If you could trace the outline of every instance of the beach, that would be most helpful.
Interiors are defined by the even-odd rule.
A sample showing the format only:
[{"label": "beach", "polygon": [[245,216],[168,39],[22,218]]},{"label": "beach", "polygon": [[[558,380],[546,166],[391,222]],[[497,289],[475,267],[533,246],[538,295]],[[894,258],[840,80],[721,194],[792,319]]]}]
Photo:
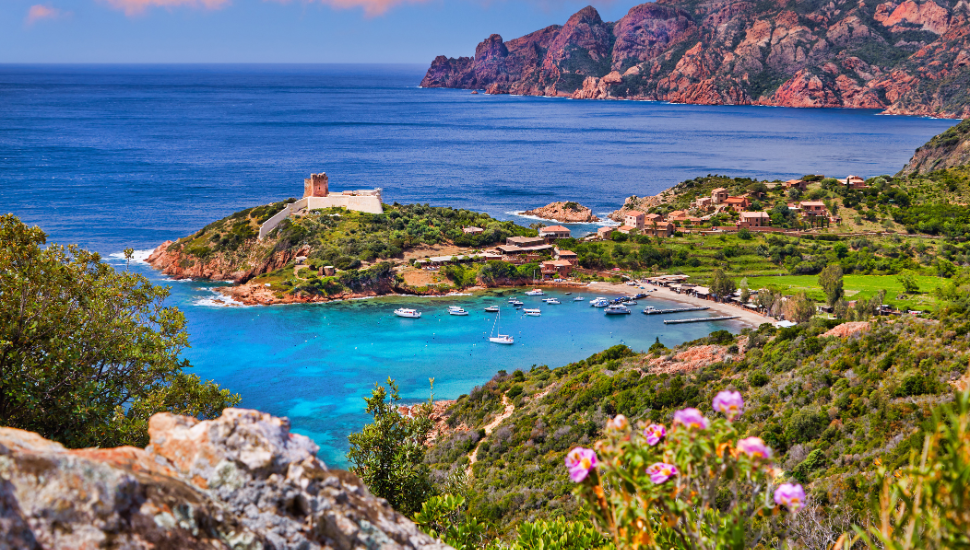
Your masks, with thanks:
[{"label": "beach", "polygon": [[[652,298],[659,298],[691,305],[708,307],[712,310],[727,316],[736,316],[738,321],[755,328],[764,323],[774,323],[778,321],[771,317],[727,303],[717,302],[677,293],[665,287],[649,285],[643,285],[648,290],[647,294]],[[628,295],[638,293],[641,285],[633,286],[618,283],[592,282],[587,286],[591,290]]]}]

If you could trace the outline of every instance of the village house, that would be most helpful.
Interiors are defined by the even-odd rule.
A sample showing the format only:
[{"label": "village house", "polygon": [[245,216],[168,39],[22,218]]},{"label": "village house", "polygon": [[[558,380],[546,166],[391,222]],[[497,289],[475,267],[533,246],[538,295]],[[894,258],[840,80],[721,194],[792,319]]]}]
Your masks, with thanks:
[{"label": "village house", "polygon": [[542,227],[539,231],[539,236],[549,242],[564,238],[568,238],[572,235],[569,229],[560,225]]},{"label": "village house", "polygon": [[738,228],[750,228],[770,226],[770,217],[768,213],[761,211],[763,212],[741,212],[739,221],[737,223]]},{"label": "village house", "polygon": [[567,277],[572,268],[572,264],[568,261],[563,260],[543,261],[540,268],[543,278],[563,278]]},{"label": "village house", "polygon": [[645,235],[669,237],[673,235],[675,231],[675,228],[673,224],[668,222],[657,222],[657,223],[649,225],[642,230],[641,234]]},{"label": "village house", "polygon": [[613,231],[617,229],[617,227],[607,226],[605,227],[601,227],[597,229],[597,235],[602,239],[608,239]]},{"label": "village house", "polygon": [[645,215],[645,226],[657,222],[663,221],[663,216],[659,214],[653,213]]},{"label": "village house", "polygon": [[700,197],[693,201],[692,206],[697,209],[706,211],[711,209],[712,203],[712,197]]},{"label": "village house", "polygon": [[688,216],[687,212],[683,210],[678,210],[671,212],[668,216],[666,221],[671,222],[682,222],[687,220]]},{"label": "village house", "polygon": [[624,234],[628,234],[633,231],[637,230],[637,228],[633,226],[626,225],[622,225],[614,229],[617,231]]},{"label": "village house", "polygon": [[717,188],[712,191],[711,197],[713,205],[717,205],[722,203],[728,198],[729,194],[726,188]]},{"label": "village house", "polygon": [[750,200],[746,197],[736,197],[732,196],[725,199],[724,204],[729,208],[739,213],[744,211],[750,207]]},{"label": "village house", "polygon": [[527,247],[543,245],[545,244],[545,240],[541,237],[533,237],[516,236],[507,238],[506,243],[507,245],[519,247]]},{"label": "village house", "polygon": [[684,221],[685,225],[695,227],[702,225],[705,221],[701,218],[695,217],[689,217]]},{"label": "village house", "polygon": [[846,179],[840,179],[839,182],[843,185],[850,189],[863,189],[867,188],[864,178],[857,176],[853,175],[849,175]]},{"label": "village house", "polygon": [[803,201],[799,203],[799,207],[802,212],[804,217],[809,218],[807,217],[828,216],[828,210],[823,201]]},{"label": "village house", "polygon": [[782,184],[785,189],[790,189],[794,188],[804,192],[807,188],[808,182],[798,179],[788,180]]},{"label": "village house", "polygon": [[575,252],[568,250],[562,249],[554,248],[554,258],[557,260],[562,260],[569,261],[574,263],[578,260],[578,256]]},{"label": "village house", "polygon": [[641,211],[631,210],[626,213],[624,217],[624,225],[638,229],[642,229],[644,227],[646,220],[645,214]]},{"label": "village house", "polygon": [[484,229],[478,227],[470,226],[468,227],[463,227],[462,230],[464,234],[472,234],[470,235],[480,234],[484,232]]}]

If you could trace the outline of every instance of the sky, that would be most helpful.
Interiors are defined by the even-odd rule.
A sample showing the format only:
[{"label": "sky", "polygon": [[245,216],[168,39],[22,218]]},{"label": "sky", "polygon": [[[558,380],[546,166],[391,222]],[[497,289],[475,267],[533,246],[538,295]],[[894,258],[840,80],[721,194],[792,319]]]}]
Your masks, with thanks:
[{"label": "sky", "polygon": [[[508,40],[553,24],[561,24],[591,0],[0,0],[0,63],[429,63],[436,55],[471,56],[477,43],[496,32]],[[602,0],[594,3],[604,20],[615,21],[640,1],[633,0]]]}]

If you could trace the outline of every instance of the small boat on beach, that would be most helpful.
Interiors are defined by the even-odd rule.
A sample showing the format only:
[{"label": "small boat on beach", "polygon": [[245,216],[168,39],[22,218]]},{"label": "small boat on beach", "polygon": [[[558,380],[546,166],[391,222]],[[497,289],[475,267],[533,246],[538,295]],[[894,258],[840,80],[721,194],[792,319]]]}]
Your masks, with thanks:
[{"label": "small boat on beach", "polygon": [[541,313],[540,309],[536,308],[527,308],[523,310],[523,311],[526,316],[539,316],[542,314]]},{"label": "small boat on beach", "polygon": [[452,306],[448,308],[448,314],[456,316],[467,316],[468,312],[462,308],[457,306]]},{"label": "small boat on beach", "polygon": [[394,311],[394,313],[397,316],[404,318],[412,318],[416,319],[421,317],[422,313],[414,309],[406,308],[400,308]]},{"label": "small boat on beach", "polygon": [[631,314],[631,310],[627,307],[621,304],[613,304],[606,307],[605,312],[606,315],[622,315]]},{"label": "small boat on beach", "polygon": [[530,296],[540,296],[544,295],[544,293],[541,289],[537,288],[533,288],[532,290],[525,292],[525,295]]},{"label": "small boat on beach", "polygon": [[495,312],[500,312],[500,308],[497,306],[489,306],[483,309],[485,310],[483,311],[492,313]]}]

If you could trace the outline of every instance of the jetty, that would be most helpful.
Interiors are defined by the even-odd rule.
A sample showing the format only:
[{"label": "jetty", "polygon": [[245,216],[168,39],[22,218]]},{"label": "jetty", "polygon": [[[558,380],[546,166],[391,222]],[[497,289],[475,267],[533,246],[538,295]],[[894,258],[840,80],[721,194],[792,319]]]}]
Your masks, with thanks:
[{"label": "jetty", "polygon": [[722,321],[727,320],[738,319],[740,316],[722,316],[720,317],[696,318],[684,319],[668,320],[664,320],[664,324],[673,324],[694,323],[699,322]]},{"label": "jetty", "polygon": [[642,312],[647,315],[664,314],[668,314],[686,312],[699,311],[711,309],[706,306],[695,306],[693,307],[676,308],[668,309],[646,309]]}]

